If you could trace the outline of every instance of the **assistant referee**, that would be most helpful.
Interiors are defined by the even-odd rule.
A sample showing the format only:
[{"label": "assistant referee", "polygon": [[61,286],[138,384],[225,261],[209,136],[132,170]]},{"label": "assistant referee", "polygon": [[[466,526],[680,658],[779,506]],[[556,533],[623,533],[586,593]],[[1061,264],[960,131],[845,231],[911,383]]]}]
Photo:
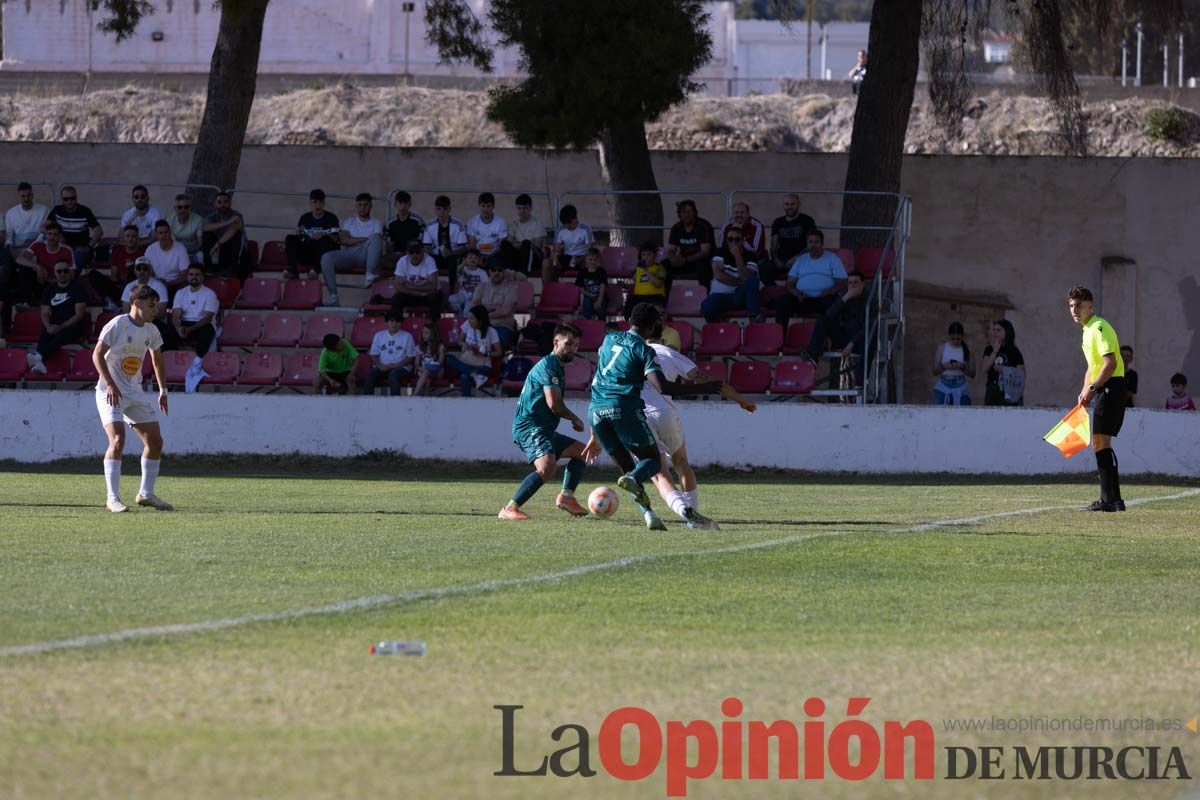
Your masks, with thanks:
[{"label": "assistant referee", "polygon": [[1093,399],[1097,400],[1093,417],[1092,445],[1095,453],[1100,486],[1100,498],[1085,510],[1107,512],[1126,511],[1120,492],[1117,460],[1111,445],[1113,437],[1117,436],[1123,424],[1128,395],[1124,377],[1125,369],[1116,332],[1107,321],[1094,314],[1094,299],[1090,290],[1082,286],[1075,286],[1068,292],[1069,308],[1072,318],[1082,326],[1082,347],[1087,364],[1078,403],[1086,408]]}]

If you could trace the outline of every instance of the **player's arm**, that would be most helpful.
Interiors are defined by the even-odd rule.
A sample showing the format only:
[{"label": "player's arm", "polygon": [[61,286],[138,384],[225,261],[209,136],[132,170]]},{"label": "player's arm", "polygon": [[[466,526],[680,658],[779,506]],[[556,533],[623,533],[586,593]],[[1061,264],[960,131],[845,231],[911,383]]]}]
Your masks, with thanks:
[{"label": "player's arm", "polygon": [[119,404],[121,397],[120,391],[115,385],[105,357],[111,348],[105,341],[99,341],[93,350],[92,361],[107,388],[106,398],[110,406],[115,406]]},{"label": "player's arm", "polygon": [[713,394],[719,394],[723,381],[711,381],[700,383],[689,383],[669,382],[665,380],[661,371],[655,370],[645,373],[646,382],[662,395],[674,397]]},{"label": "player's arm", "polygon": [[546,402],[551,411],[560,417],[569,421],[575,431],[582,432],[585,427],[583,421],[566,406],[562,393],[554,387],[546,385],[543,389]]},{"label": "player's arm", "polygon": [[168,414],[168,395],[164,361],[161,349],[152,349],[150,353],[156,383],[159,388],[158,404],[160,409],[164,415]]},{"label": "player's arm", "polygon": [[[756,411],[757,407],[755,403],[751,402],[727,384],[721,382],[719,394],[722,398],[736,403],[743,409],[752,414]],[[701,382],[707,376],[697,368],[693,368],[684,378],[691,383]]]},{"label": "player's arm", "polygon": [[1102,355],[1102,364],[1100,372],[1094,380],[1089,380],[1088,371],[1085,370],[1084,381],[1078,401],[1080,405],[1087,405],[1111,377],[1116,368],[1116,356],[1113,352]]}]

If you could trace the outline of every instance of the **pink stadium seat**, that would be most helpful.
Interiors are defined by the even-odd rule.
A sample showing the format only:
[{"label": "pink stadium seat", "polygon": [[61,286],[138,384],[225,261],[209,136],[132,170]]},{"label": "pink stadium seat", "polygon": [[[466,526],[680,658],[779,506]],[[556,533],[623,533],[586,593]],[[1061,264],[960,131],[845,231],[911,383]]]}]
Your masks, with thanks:
[{"label": "pink stadium seat", "polygon": [[764,362],[746,361],[735,361],[731,367],[729,383],[736,391],[747,394],[761,394],[767,391],[771,383],[771,370],[769,365]]},{"label": "pink stadium seat", "polygon": [[696,352],[698,356],[712,356],[731,355],[736,354],[741,343],[741,328],[735,323],[706,323],[701,330],[701,340]]},{"label": "pink stadium seat", "polygon": [[846,271],[849,272],[853,270],[855,266],[855,255],[854,251],[848,248],[829,248],[829,251],[837,255],[841,260]]},{"label": "pink stadium seat", "polygon": [[98,381],[99,375],[92,360],[93,351],[89,349],[82,349],[75,352],[72,357],[71,368],[66,377],[66,381],[91,383]]},{"label": "pink stadium seat", "polygon": [[670,321],[665,321],[665,325],[674,329],[679,334],[680,342],[680,352],[686,354],[692,351],[694,346],[694,342],[695,328],[689,323]]},{"label": "pink stadium seat", "polygon": [[533,311],[534,297],[534,289],[532,283],[527,280],[517,280],[517,299],[514,309],[514,313],[521,314],[531,314]]},{"label": "pink stadium seat", "polygon": [[761,287],[760,292],[760,301],[763,306],[767,306],[773,301],[789,293],[788,292],[786,286],[778,285]]},{"label": "pink stadium seat", "polygon": [[225,315],[221,325],[221,333],[219,339],[220,345],[235,347],[251,347],[258,341],[262,324],[262,318],[258,313],[232,312]]},{"label": "pink stadium seat", "polygon": [[240,360],[236,353],[225,351],[223,352],[210,352],[204,356],[202,363],[203,370],[208,373],[208,377],[204,378],[204,383],[218,385],[225,385],[234,383],[240,371]]},{"label": "pink stadium seat", "polygon": [[106,311],[99,314],[89,336],[87,337],[88,341],[94,342],[98,341],[99,336],[106,324],[118,315],[118,312],[112,312]]},{"label": "pink stadium seat", "polygon": [[805,353],[811,340],[815,324],[814,320],[808,319],[793,322],[788,329],[783,349],[783,355],[800,355]]},{"label": "pink stadium seat", "polygon": [[278,309],[301,310],[311,310],[320,305],[322,298],[322,284],[320,280],[297,279],[289,279],[284,284],[281,298],[278,305]]},{"label": "pink stadium seat", "polygon": [[702,286],[694,284],[673,284],[671,289],[665,311],[669,317],[702,317],[701,304],[707,297],[707,290]]},{"label": "pink stadium seat", "polygon": [[279,379],[283,371],[283,360],[282,355],[276,352],[256,352],[247,355],[240,374],[237,378],[238,385],[259,386],[274,386]]},{"label": "pink stadium seat", "polygon": [[565,390],[570,391],[585,391],[589,388],[592,377],[593,367],[591,362],[583,358],[576,358],[565,366]]},{"label": "pink stadium seat", "polygon": [[784,336],[782,327],[776,323],[749,323],[743,331],[743,341],[738,353],[742,355],[751,355],[774,356],[778,355],[784,343]]},{"label": "pink stadium seat", "polygon": [[279,383],[284,386],[312,386],[315,378],[320,355],[313,353],[293,353],[288,356],[285,363],[284,371]]},{"label": "pink stadium seat", "polygon": [[299,347],[312,348],[322,348],[322,340],[326,334],[333,333],[343,338],[345,334],[345,321],[343,317],[338,315],[312,315],[307,318],[303,335],[299,343]]},{"label": "pink stadium seat", "polygon": [[276,241],[268,241],[264,243],[258,269],[265,271],[284,271],[287,267],[286,247],[283,241],[274,240]]},{"label": "pink stadium seat", "polygon": [[[536,353],[538,350],[538,343],[528,338],[521,337],[516,349],[524,353]],[[561,320],[554,318],[536,317],[531,319],[528,324],[540,326],[546,324],[557,325]]]},{"label": "pink stadium seat", "polygon": [[431,321],[427,318],[421,317],[407,317],[401,321],[401,329],[409,333],[413,338],[415,344],[419,345],[421,340],[421,332],[425,325]]},{"label": "pink stadium seat", "polygon": [[714,359],[712,360],[698,360],[696,363],[699,370],[711,380],[728,381],[728,367],[725,361],[720,359]]},{"label": "pink stadium seat", "polygon": [[863,248],[857,251],[855,265],[858,271],[862,273],[865,279],[869,281],[874,278],[882,259],[883,267],[883,274],[885,278],[890,276],[895,254],[891,249],[885,250],[881,248]]},{"label": "pink stadium seat", "polygon": [[784,360],[776,363],[774,380],[771,386],[771,392],[775,394],[807,394],[812,391],[815,383],[815,366],[807,360]]},{"label": "pink stadium seat", "polygon": [[17,312],[13,317],[7,338],[10,343],[36,343],[39,339],[43,329],[39,307]]},{"label": "pink stadium seat", "polygon": [[633,276],[636,269],[639,255],[638,248],[633,246],[608,246],[601,251],[601,265],[605,270],[609,278],[627,279]]},{"label": "pink stadium seat", "polygon": [[[522,392],[524,385],[524,380],[500,380],[500,387],[505,396],[517,396]],[[541,359],[541,357],[528,359],[532,361],[530,368],[531,370]]]},{"label": "pink stadium seat", "polygon": [[[394,277],[375,281],[368,291],[368,302],[362,307],[365,314],[384,314],[391,309],[391,300],[394,296],[396,291],[396,280]],[[377,294],[383,302],[369,302]]]},{"label": "pink stadium seat", "polygon": [[298,314],[282,312],[268,314],[263,324],[263,328],[258,340],[258,347],[295,347],[302,334],[303,320]]},{"label": "pink stadium seat", "polygon": [[243,286],[236,304],[239,309],[273,309],[280,300],[281,281],[275,279],[249,278]]},{"label": "pink stadium seat", "polygon": [[0,382],[19,382],[28,369],[27,360],[27,351],[23,349],[12,348],[0,349]]},{"label": "pink stadium seat", "polygon": [[213,276],[205,279],[205,286],[212,289],[217,294],[221,309],[227,309],[232,308],[237,299],[241,289],[241,283],[239,279],[232,277],[223,277]]},{"label": "pink stadium seat", "polygon": [[625,290],[620,286],[610,282],[607,286],[606,293],[606,301],[605,316],[608,317],[618,316],[622,314],[626,297]]},{"label": "pink stadium seat", "polygon": [[66,374],[71,368],[71,355],[68,351],[60,349],[43,361],[47,371],[44,375],[30,371],[25,376],[25,382],[53,382],[63,380]]},{"label": "pink stadium seat", "polygon": [[561,282],[543,283],[541,296],[537,304],[536,313],[540,316],[559,314],[573,314],[580,306],[581,290],[573,284]]},{"label": "pink stadium seat", "polygon": [[[167,351],[162,353],[164,362],[164,378],[168,385],[180,385],[184,383],[188,370],[196,357],[195,353],[191,351]],[[148,377],[153,375],[151,358],[145,358],[143,373]]]},{"label": "pink stadium seat", "polygon": [[371,370],[373,362],[369,354],[365,353],[361,353],[356,360],[354,368],[355,379],[360,387],[364,385]]},{"label": "pink stadium seat", "polygon": [[605,322],[601,320],[594,320],[578,319],[572,323],[580,329],[581,333],[579,348],[580,352],[594,352],[598,350],[606,334]]},{"label": "pink stadium seat", "polygon": [[350,339],[352,346],[360,350],[371,345],[375,333],[386,328],[386,323],[382,317],[376,316],[362,316],[355,318]]},{"label": "pink stadium seat", "polygon": [[256,240],[248,239],[246,248],[249,261],[252,269],[257,267],[259,261],[260,249],[259,244]]},{"label": "pink stadium seat", "polygon": [[438,331],[443,343],[446,347],[448,353],[458,349],[461,337],[461,327],[465,323],[465,319],[461,318],[452,318],[442,317],[437,320]]}]

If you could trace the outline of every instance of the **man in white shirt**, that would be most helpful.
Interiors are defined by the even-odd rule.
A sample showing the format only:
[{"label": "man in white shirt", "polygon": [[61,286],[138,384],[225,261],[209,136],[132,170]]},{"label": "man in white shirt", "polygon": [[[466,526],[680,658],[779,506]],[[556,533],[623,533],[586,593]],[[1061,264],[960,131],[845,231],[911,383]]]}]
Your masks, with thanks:
[{"label": "man in white shirt", "polygon": [[167,349],[180,349],[189,345],[194,346],[198,358],[207,354],[216,336],[213,322],[219,310],[219,298],[212,289],[204,286],[204,273],[201,265],[191,265],[186,272],[187,286],[176,293],[171,310],[171,327]]},{"label": "man in white shirt", "polygon": [[426,254],[422,245],[415,241],[409,241],[406,255],[398,260],[395,270],[396,289],[392,299],[392,313],[402,316],[405,308],[416,307],[424,307],[428,309],[430,317],[435,320],[441,315],[442,297],[438,287],[438,271],[433,257]]},{"label": "man in white shirt", "polygon": [[[166,220],[160,220],[155,224],[154,231],[157,240],[148,247],[144,255],[152,267],[155,275],[167,288],[169,292],[175,292],[186,283],[190,260],[185,246],[174,240],[170,225]],[[163,302],[168,300],[164,297]]]},{"label": "man in white shirt", "polygon": [[467,226],[468,248],[477,249],[486,261],[499,256],[501,243],[508,237],[508,227],[505,219],[494,213],[495,199],[493,193],[485,192],[478,197],[480,212],[469,220]]},{"label": "man in white shirt", "polygon": [[532,274],[535,265],[541,260],[545,241],[546,228],[543,222],[532,214],[532,198],[527,194],[521,194],[515,199],[516,216],[509,228],[509,235],[503,247],[509,257],[510,267],[526,275]]},{"label": "man in white shirt", "polygon": [[468,249],[468,238],[465,225],[451,214],[451,202],[448,196],[440,195],[435,198],[435,218],[426,227],[421,241],[428,252],[433,256],[439,271],[447,273],[451,287],[457,285],[457,270],[459,261]]},{"label": "man in white shirt", "polygon": [[412,337],[409,333],[401,328],[402,316],[396,312],[390,312],[386,315],[387,327],[374,335],[369,352],[372,362],[372,368],[367,377],[363,390],[365,395],[373,395],[375,386],[380,379],[386,377],[390,388],[390,396],[400,396],[405,382],[412,376],[416,357],[418,352]]},{"label": "man in white shirt", "polygon": [[42,224],[46,221],[49,212],[46,206],[34,203],[34,193],[31,185],[27,182],[21,182],[17,188],[18,204],[7,211],[0,227],[0,245],[6,245],[14,258],[38,238]]},{"label": "man in white shirt", "polygon": [[339,268],[363,267],[366,271],[364,286],[369,287],[376,278],[378,266],[383,247],[383,227],[380,221],[372,218],[372,196],[366,192],[356,195],[357,217],[343,221],[339,233],[340,250],[326,252],[321,257],[320,265],[325,284],[330,294],[329,305],[336,306],[340,304],[337,288],[336,273]]},{"label": "man in white shirt", "polygon": [[95,393],[96,404],[108,441],[104,462],[108,511],[125,512],[129,510],[121,501],[119,491],[121,464],[125,441],[125,425],[132,426],[144,445],[141,463],[141,485],[136,504],[166,511],[172,510],[172,506],[156,497],[154,490],[159,471],[163,442],[155,408],[142,386],[142,365],[147,352],[151,355],[156,382],[160,389],[157,405],[164,415],[168,413],[167,391],[161,350],[162,342],[161,334],[150,322],[156,315],[159,298],[152,288],[144,285],[133,294],[131,312],[113,318],[103,329],[93,353],[93,362],[100,376]]},{"label": "man in white shirt", "polygon": [[824,236],[822,231],[814,229],[807,235],[807,251],[794,259],[790,267],[786,281],[788,293],[775,299],[771,304],[776,312],[776,322],[786,328],[792,315],[801,314],[822,316],[846,288],[848,277],[843,263],[838,255],[824,249]]},{"label": "man in white shirt", "polygon": [[576,208],[572,205],[565,205],[560,209],[559,218],[562,227],[556,233],[554,250],[543,263],[543,280],[549,282],[557,279],[558,274],[569,269],[581,269],[589,248],[593,245],[594,239],[590,226],[580,222]]},{"label": "man in white shirt", "polygon": [[[132,298],[142,286],[148,286],[154,289],[160,299],[169,296],[166,287],[157,278],[153,277],[153,269],[144,256],[136,259],[131,271],[136,278],[125,286],[121,295],[122,313],[129,314],[132,307]],[[154,319],[150,321],[158,328],[165,341],[169,335],[170,327],[167,317],[168,311],[168,305],[165,299],[156,304],[156,313]]]},{"label": "man in white shirt", "polygon": [[133,207],[126,210],[122,216],[120,224],[121,228],[131,225],[138,229],[138,245],[147,246],[154,240],[154,230],[156,223],[164,218],[160,210],[155,206],[150,204],[149,193],[145,186],[139,185],[133,188],[132,193]]}]

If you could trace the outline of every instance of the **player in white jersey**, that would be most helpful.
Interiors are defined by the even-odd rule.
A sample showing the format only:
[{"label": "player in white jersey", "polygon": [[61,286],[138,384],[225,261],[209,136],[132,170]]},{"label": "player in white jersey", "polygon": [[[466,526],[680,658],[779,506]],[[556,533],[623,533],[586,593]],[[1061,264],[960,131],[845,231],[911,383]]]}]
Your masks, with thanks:
[{"label": "player in white jersey", "polygon": [[171,505],[159,499],[154,492],[163,446],[163,441],[155,407],[142,386],[142,367],[148,351],[151,356],[156,382],[160,388],[157,405],[164,415],[169,411],[162,352],[163,339],[153,322],[160,299],[157,291],[147,285],[136,288],[130,296],[131,312],[115,317],[104,326],[93,354],[93,361],[100,376],[96,389],[96,405],[109,442],[104,458],[104,469],[107,488],[107,508],[112,512],[124,512],[129,509],[121,501],[119,492],[120,472],[127,424],[133,427],[144,445],[141,463],[141,485],[135,503],[164,511],[173,510]]},{"label": "player in white jersey", "polygon": [[[692,528],[720,529],[716,523],[699,514],[698,505],[698,486],[695,473],[688,461],[685,437],[675,404],[671,398],[664,396],[647,383],[642,392],[646,420],[667,457],[663,462],[663,468],[652,480],[664,501]],[[660,321],[648,342],[654,350],[665,381],[672,382],[679,380],[690,382],[702,381],[708,379],[690,359],[661,342],[662,322]],[[722,384],[720,395],[737,403],[749,413],[753,414],[757,407],[726,384]],[[668,466],[673,466],[679,478],[678,490],[671,479]]]}]

